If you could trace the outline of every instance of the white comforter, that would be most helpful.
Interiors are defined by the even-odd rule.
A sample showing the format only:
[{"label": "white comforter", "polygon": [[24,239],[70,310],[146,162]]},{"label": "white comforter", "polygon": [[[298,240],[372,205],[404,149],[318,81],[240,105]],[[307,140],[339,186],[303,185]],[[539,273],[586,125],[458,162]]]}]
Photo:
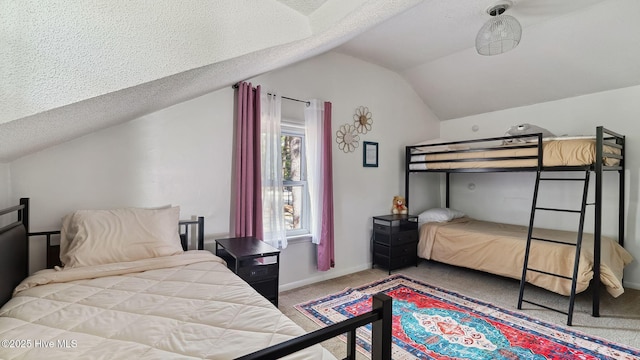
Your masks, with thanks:
[{"label": "white comforter", "polygon": [[[17,287],[13,298],[0,309],[0,359],[195,359],[231,359],[284,341],[303,334],[304,330],[294,323],[241,279],[226,268],[224,261],[206,251],[189,251],[179,255],[84,268],[65,269],[61,271],[43,270],[26,279]],[[316,346],[294,355],[290,359],[314,359],[333,358],[324,348]]]}]

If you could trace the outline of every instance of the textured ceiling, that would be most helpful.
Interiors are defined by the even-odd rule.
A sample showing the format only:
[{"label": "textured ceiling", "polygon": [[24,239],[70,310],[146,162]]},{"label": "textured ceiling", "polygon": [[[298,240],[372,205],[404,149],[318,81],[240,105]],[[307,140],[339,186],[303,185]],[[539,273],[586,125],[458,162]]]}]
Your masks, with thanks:
[{"label": "textured ceiling", "polygon": [[303,0],[305,1],[297,0],[277,0],[280,2],[287,6],[288,6],[304,15],[309,15],[312,13],[325,3],[328,0]]},{"label": "textured ceiling", "polygon": [[158,0],[151,9],[144,0],[118,2],[96,0],[78,8],[73,0],[63,0],[56,2],[8,2],[0,10],[0,30],[8,44],[9,52],[0,52],[0,63],[3,83],[0,92],[0,162],[5,162],[108,126],[117,124],[330,50],[338,51],[394,70],[404,77],[439,118],[445,120],[640,84],[640,0],[513,0],[513,6],[507,13],[517,18],[523,26],[522,40],[518,47],[505,54],[487,57],[478,55],[474,48],[475,34],[489,16],[485,12],[496,0],[262,0],[258,2],[217,2]]},{"label": "textured ceiling", "polygon": [[351,0],[346,4],[341,0],[327,0],[308,17],[297,10],[310,11],[307,6],[297,6],[293,9],[276,0],[263,0],[256,2],[223,1],[219,2],[156,0],[151,8],[146,0],[115,2],[108,0],[94,0],[79,7],[74,0],[63,0],[54,2],[8,2],[0,8],[0,31],[9,51],[0,51],[0,72],[3,76],[0,91],[0,164],[110,126],[122,123],[189,99],[229,86],[234,83],[314,56],[330,50],[377,24],[418,4],[421,0]]}]

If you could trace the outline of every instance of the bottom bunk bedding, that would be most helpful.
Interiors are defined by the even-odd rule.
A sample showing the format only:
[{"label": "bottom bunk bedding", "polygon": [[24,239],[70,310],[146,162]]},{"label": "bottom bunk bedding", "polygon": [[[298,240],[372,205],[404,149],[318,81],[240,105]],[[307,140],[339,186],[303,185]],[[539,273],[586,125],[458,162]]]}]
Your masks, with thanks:
[{"label": "bottom bunk bedding", "polygon": [[[420,229],[420,237],[418,245],[418,257],[483,271],[520,280],[522,274],[528,229],[526,226],[510,225],[477,220],[467,217],[463,217],[446,222],[431,222],[423,224]],[[529,267],[572,277],[575,252],[576,247],[533,240],[529,260]],[[601,266],[601,279],[607,290],[612,296],[617,297],[623,293],[622,279],[624,266],[632,261],[632,256],[614,240],[603,236],[602,241]],[[584,233],[578,273],[577,292],[586,290],[593,275],[593,235]],[[572,281],[535,272],[527,272],[527,282],[563,295],[570,295]],[[545,229],[534,229],[534,237],[559,240],[576,244],[577,236],[575,232]]]},{"label": "bottom bunk bedding", "polygon": [[[288,318],[240,278],[228,270],[223,260],[206,251],[191,250],[182,254],[124,262],[59,270],[43,270],[27,278],[16,288],[13,298],[0,309],[0,338],[3,342],[0,352],[0,359],[71,359],[104,358],[127,359],[232,359],[304,334],[304,330]],[[335,359],[321,346],[317,345],[287,357],[287,359]]]}]

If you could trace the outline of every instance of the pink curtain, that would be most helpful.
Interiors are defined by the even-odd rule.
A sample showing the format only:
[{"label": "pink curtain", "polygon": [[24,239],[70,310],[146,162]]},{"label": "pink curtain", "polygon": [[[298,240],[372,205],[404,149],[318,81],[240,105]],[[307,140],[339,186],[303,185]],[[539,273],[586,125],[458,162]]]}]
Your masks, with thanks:
[{"label": "pink curtain", "polygon": [[236,95],[236,120],[235,171],[234,177],[235,191],[235,208],[234,219],[235,237],[255,237],[259,239],[263,239],[262,228],[261,170],[260,141],[260,86],[253,88],[251,83],[242,82],[238,84]]},{"label": "pink curtain", "polygon": [[335,266],[334,245],[334,220],[333,209],[332,154],[332,140],[331,119],[332,104],[329,102],[324,102],[324,113],[322,136],[322,147],[321,174],[323,174],[322,183],[323,190],[322,209],[321,240],[317,248],[318,270],[325,271]]}]

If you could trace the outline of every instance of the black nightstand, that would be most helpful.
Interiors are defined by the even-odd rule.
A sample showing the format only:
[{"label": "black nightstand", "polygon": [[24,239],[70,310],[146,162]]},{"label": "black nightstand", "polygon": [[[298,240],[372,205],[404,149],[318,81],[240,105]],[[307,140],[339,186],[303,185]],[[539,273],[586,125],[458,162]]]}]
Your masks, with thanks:
[{"label": "black nightstand", "polygon": [[412,215],[405,215],[396,214],[394,215],[373,216],[372,253],[372,266],[378,265],[389,270],[389,275],[395,269],[405,267],[412,264],[418,265],[417,249],[418,237],[418,216]]},{"label": "black nightstand", "polygon": [[229,269],[230,269],[276,306],[278,306],[279,266],[279,257],[280,251],[272,246],[253,237],[239,237],[237,238],[216,239],[215,254],[225,260]]}]

